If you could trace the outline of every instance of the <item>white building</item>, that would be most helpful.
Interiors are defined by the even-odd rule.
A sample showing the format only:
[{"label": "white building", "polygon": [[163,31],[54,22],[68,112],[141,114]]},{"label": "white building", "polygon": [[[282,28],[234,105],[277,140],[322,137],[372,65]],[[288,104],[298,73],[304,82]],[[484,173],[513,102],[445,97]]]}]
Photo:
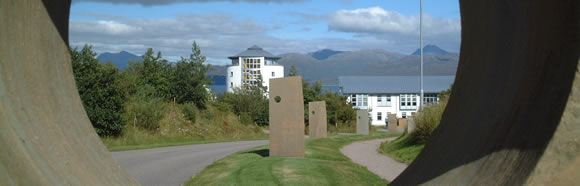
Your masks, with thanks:
[{"label": "white building", "polygon": [[[385,125],[387,121],[387,114],[396,114],[398,118],[405,118],[410,116],[417,112],[420,107],[420,81],[419,76],[341,76],[339,79],[340,92],[344,95],[348,96],[347,102],[353,104],[353,108],[362,109],[368,109],[372,125]],[[438,96],[441,91],[449,89],[455,78],[454,76],[424,76],[424,101],[426,105],[439,102]]]},{"label": "white building", "polygon": [[269,79],[274,78],[279,78],[284,77],[284,67],[275,62],[281,58],[270,53],[255,45],[234,56],[227,57],[233,61],[227,68],[227,74],[226,83],[228,92],[233,92],[235,87],[240,87],[243,85],[256,85],[261,74],[263,82],[263,86],[267,87],[269,93]]}]

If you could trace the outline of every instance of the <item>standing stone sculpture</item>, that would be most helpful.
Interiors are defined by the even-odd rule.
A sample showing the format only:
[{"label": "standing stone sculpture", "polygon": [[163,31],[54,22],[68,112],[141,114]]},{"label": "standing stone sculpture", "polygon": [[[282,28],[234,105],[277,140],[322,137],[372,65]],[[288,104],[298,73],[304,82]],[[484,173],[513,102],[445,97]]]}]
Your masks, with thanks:
[{"label": "standing stone sculpture", "polygon": [[408,120],[407,127],[407,133],[409,133],[409,134],[413,132],[415,128],[415,123],[413,118],[409,118]]},{"label": "standing stone sculpture", "polygon": [[403,130],[403,132],[406,127],[407,129],[408,119],[402,118],[403,119],[399,119],[398,124],[398,128]]},{"label": "standing stone sculpture", "polygon": [[326,106],[326,102],[324,101],[319,101],[315,102],[309,102],[309,134],[310,138],[326,138],[327,136],[327,123]]},{"label": "standing stone sculpture", "polygon": [[398,129],[398,122],[396,114],[389,114],[388,117],[389,121],[388,124],[388,128],[389,132],[396,132],[398,131],[397,127]]},{"label": "standing stone sculpture", "polygon": [[292,77],[271,79],[269,84],[270,88],[269,101],[270,140],[269,151],[270,156],[279,156],[304,157],[304,110],[302,84],[302,79],[298,76]]},{"label": "standing stone sculpture", "polygon": [[369,121],[368,110],[357,110],[356,114],[357,124],[357,134],[365,135],[369,135]]}]

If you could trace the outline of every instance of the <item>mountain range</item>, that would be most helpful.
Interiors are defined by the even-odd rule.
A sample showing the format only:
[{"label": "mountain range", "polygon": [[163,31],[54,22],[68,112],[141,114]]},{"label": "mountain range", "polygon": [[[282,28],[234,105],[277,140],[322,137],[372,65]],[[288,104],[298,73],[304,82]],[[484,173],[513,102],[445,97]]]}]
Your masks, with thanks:
[{"label": "mountain range", "polygon": [[[418,75],[420,72],[420,56],[413,55],[415,52],[410,55],[378,49],[370,50],[346,51],[335,51],[328,49],[305,54],[295,53],[288,53],[277,55],[282,58],[277,62],[284,66],[285,74],[288,74],[293,64],[305,81],[321,81],[327,85],[334,85],[338,84],[338,76],[383,76],[388,75],[395,76]],[[457,69],[459,54],[454,53],[450,53],[434,45],[427,45],[424,49],[424,75],[454,75]],[[227,66],[215,66],[207,73],[213,75],[225,75]],[[314,55],[322,53],[326,55]]]},{"label": "mountain range", "polygon": [[[346,51],[337,51],[329,49],[325,49],[305,54],[295,53],[288,53],[277,55],[281,57],[278,63],[284,66],[285,74],[288,74],[293,64],[305,81],[321,81],[327,85],[336,85],[338,82],[338,76],[374,76],[395,75],[399,76],[412,75],[418,75],[420,71],[420,57],[415,53],[420,53],[419,49],[410,55],[378,49],[370,50]],[[424,75],[454,75],[457,69],[459,54],[454,53],[450,53],[434,45],[426,45],[424,49]],[[96,58],[103,63],[110,61],[123,70],[128,66],[128,62],[134,60],[141,60],[141,57],[124,51],[117,53],[103,53]],[[212,68],[205,74],[214,78],[215,84],[220,84],[225,83],[225,78],[227,66],[212,65]]]},{"label": "mountain range", "polygon": [[97,58],[101,63],[111,62],[117,66],[122,72],[128,65],[129,61],[142,61],[142,57],[133,54],[125,51],[122,51],[117,53],[113,53],[105,52],[100,54]]},{"label": "mountain range", "polygon": [[[434,45],[426,45],[423,49],[423,55],[426,56],[436,56],[449,54],[450,53]],[[416,51],[411,54],[411,55],[416,56],[420,56],[421,52],[420,49],[417,49]]]}]

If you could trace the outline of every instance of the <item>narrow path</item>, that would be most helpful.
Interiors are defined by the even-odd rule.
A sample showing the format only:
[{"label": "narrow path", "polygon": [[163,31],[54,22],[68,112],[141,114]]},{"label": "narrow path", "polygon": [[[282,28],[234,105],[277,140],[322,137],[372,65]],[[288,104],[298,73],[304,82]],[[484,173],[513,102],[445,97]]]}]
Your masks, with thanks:
[{"label": "narrow path", "polygon": [[389,141],[396,139],[395,137],[391,138],[383,139],[378,139],[353,143],[342,148],[340,151],[348,157],[354,162],[361,165],[366,167],[372,172],[384,179],[390,181],[394,180],[407,166],[406,164],[397,161],[387,156],[380,154],[377,150],[382,142]]},{"label": "narrow path", "polygon": [[212,163],[231,154],[244,150],[258,146],[268,144],[268,140],[261,140],[257,141],[246,141],[202,144],[157,148],[153,149],[137,150],[118,152],[113,152],[113,157],[118,160],[122,167],[138,180],[143,185],[151,185],[174,186],[181,185]]}]

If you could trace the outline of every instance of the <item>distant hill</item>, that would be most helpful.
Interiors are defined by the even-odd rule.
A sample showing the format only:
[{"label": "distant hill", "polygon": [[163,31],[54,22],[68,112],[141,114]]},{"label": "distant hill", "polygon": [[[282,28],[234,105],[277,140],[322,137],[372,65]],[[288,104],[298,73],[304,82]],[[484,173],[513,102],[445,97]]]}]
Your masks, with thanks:
[{"label": "distant hill", "polygon": [[[423,52],[424,56],[433,56],[446,55],[450,53],[442,49],[435,45],[427,45],[423,48]],[[421,53],[420,48],[414,52],[410,55],[416,56],[420,56]]]},{"label": "distant hill", "polygon": [[[396,75],[418,75],[420,71],[419,65],[420,61],[419,56],[408,55],[379,49],[372,50],[346,51],[332,55],[325,59],[321,60],[312,57],[312,53],[305,54],[295,53],[288,53],[277,55],[282,58],[277,62],[284,66],[285,75],[289,74],[291,66],[295,65],[299,74],[307,81],[321,81],[326,85],[334,85],[338,84],[338,76],[359,75],[373,76]],[[457,69],[459,54],[448,53],[441,55],[425,55],[424,60],[424,75],[454,75]],[[214,77],[214,81],[218,84],[226,83],[219,76],[226,76],[227,70],[227,66],[221,66],[213,65],[206,75]]]},{"label": "distant hill", "polygon": [[113,53],[105,52],[100,54],[97,58],[101,63],[111,62],[117,66],[121,71],[125,69],[128,65],[129,60],[130,61],[141,61],[142,59],[141,57],[125,51],[122,51],[118,53]]},{"label": "distant hill", "polygon": [[307,55],[319,60],[323,60],[329,58],[331,56],[338,54],[343,53],[343,51],[336,51],[329,49],[324,49],[322,50],[321,50],[309,53]]},{"label": "distant hill", "polygon": [[[380,50],[363,50],[347,52],[333,55],[324,60],[318,60],[308,55],[292,53],[278,55],[282,58],[278,62],[285,66],[285,74],[288,74],[291,66],[295,65],[299,74],[307,81],[321,81],[327,85],[336,85],[338,80],[338,76],[357,75],[375,76],[388,75],[418,75],[420,70],[419,64],[420,62],[419,56],[415,56],[402,54],[378,49]],[[459,55],[450,53],[442,55],[432,55],[424,57],[424,75],[454,75],[457,69]]]},{"label": "distant hill", "polygon": [[211,65],[211,67],[206,73],[207,76],[225,76],[227,72],[227,66],[217,65]]}]

